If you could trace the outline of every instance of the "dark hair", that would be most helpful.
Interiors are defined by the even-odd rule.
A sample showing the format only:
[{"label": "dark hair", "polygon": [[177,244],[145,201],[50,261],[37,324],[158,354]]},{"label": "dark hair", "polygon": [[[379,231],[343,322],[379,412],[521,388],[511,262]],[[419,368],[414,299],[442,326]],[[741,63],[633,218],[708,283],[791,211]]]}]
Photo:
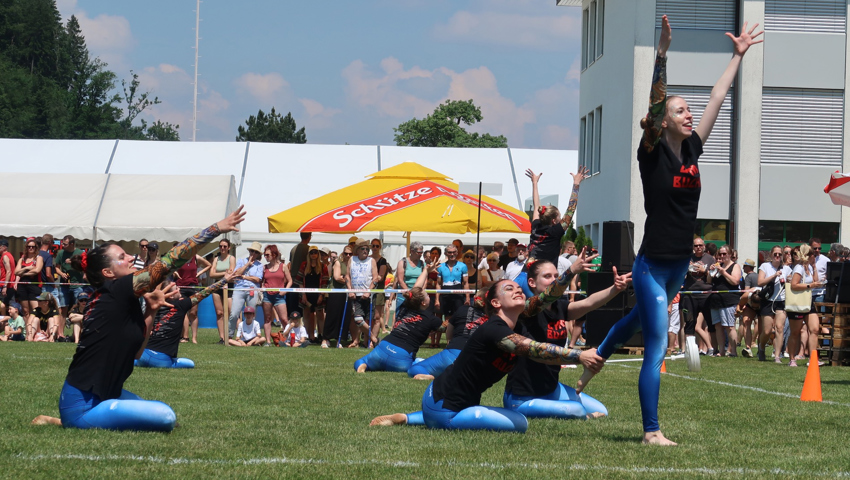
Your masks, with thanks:
[{"label": "dark hair", "polygon": [[423,302],[427,299],[428,295],[423,288],[419,287],[413,287],[407,292],[403,293],[405,300],[401,306],[410,310],[418,310],[422,308]]},{"label": "dark hair", "polygon": [[712,242],[708,242],[707,244],[706,242],[706,251],[712,256],[716,256],[716,254],[718,250],[718,248],[716,244]]},{"label": "dark hair", "polygon": [[108,248],[117,243],[113,242],[106,242],[86,252],[87,267],[83,270],[82,261],[82,255],[78,254],[71,257],[71,265],[74,269],[85,273],[88,281],[96,288],[100,288],[105,281],[102,271],[105,268],[109,268],[112,264],[112,259],[105,254]]},{"label": "dark hair", "polygon": [[541,223],[547,226],[551,224],[560,214],[558,208],[552,205],[542,206],[538,207],[538,211]]},{"label": "dark hair", "polygon": [[[641,129],[646,130],[650,126],[649,117],[649,113],[648,115],[640,120],[640,125]],[[666,116],[667,105],[670,100],[677,98],[684,98],[677,95],[668,95],[665,100],[665,114]]]},{"label": "dark hair", "polygon": [[442,250],[439,247],[435,246],[428,251],[432,253],[435,251],[440,255],[442,254]]},{"label": "dark hair", "polygon": [[230,240],[226,238],[222,238],[219,242],[219,245],[223,242],[227,244],[229,248],[232,244]]},{"label": "dark hair", "polygon": [[312,236],[312,233],[310,232],[301,232],[300,235],[301,240],[310,240]]},{"label": "dark hair", "polygon": [[44,234],[42,237],[42,244],[46,244],[53,245],[54,241],[54,239],[53,235],[48,233],[49,234]]},{"label": "dark hair", "polygon": [[527,274],[527,279],[536,279],[542,267],[547,264],[555,266],[552,261],[546,260],[537,260],[529,266]]},{"label": "dark hair", "polygon": [[811,245],[813,243],[817,243],[822,244],[821,239],[818,237],[813,237],[808,241],[809,245]]},{"label": "dark hair", "polygon": [[63,237],[63,240],[68,242],[69,246],[71,244],[75,244],[75,237],[74,237],[71,235],[65,235],[67,236]]},{"label": "dark hair", "polygon": [[497,295],[498,287],[500,284],[509,280],[503,278],[491,285],[487,292],[485,296],[485,303],[484,307],[485,311],[488,315],[493,315],[496,309],[492,305],[492,301]]}]

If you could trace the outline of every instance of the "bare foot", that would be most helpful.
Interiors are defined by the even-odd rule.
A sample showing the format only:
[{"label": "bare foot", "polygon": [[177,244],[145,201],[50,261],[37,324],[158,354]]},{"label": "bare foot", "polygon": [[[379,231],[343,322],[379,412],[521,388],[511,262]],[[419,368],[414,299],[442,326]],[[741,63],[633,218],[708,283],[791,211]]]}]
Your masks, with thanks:
[{"label": "bare foot", "polygon": [[357,372],[360,373],[365,373],[367,369],[367,365],[364,363],[365,364],[361,364],[357,369]]},{"label": "bare foot", "polygon": [[355,341],[356,342],[352,342],[347,348],[358,348],[360,346],[359,342]]},{"label": "bare foot", "polygon": [[668,439],[659,431],[653,432],[645,432],[644,437],[642,441],[643,444],[648,445],[673,446],[677,446],[678,444]]},{"label": "bare foot", "polygon": [[197,339],[195,338],[193,338],[192,341],[193,344],[197,344]]},{"label": "bare foot", "polygon": [[400,413],[395,414],[380,416],[375,418],[370,422],[370,426],[386,426],[403,425],[407,424],[407,415]]},{"label": "bare foot", "polygon": [[601,418],[606,416],[604,413],[600,412],[594,412],[589,414],[585,417],[589,420],[592,419]]},{"label": "bare foot", "polygon": [[433,380],[435,377],[433,375],[425,374],[418,374],[413,377],[416,380]]},{"label": "bare foot", "polygon": [[378,337],[379,336],[373,335],[370,336],[371,343],[372,345],[377,346],[380,341]]},{"label": "bare foot", "polygon": [[584,368],[583,372],[580,378],[576,383],[575,389],[577,393],[581,393],[590,381],[595,375],[592,371],[587,368]]},{"label": "bare foot", "polygon": [[61,420],[58,418],[45,415],[39,415],[30,423],[33,425],[54,425],[61,426]]}]

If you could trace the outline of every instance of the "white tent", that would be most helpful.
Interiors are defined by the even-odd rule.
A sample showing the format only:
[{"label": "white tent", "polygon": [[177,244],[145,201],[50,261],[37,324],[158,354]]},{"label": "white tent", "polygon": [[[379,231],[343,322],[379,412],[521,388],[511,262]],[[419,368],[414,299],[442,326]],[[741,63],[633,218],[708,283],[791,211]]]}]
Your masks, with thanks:
[{"label": "white tent", "polygon": [[4,187],[0,192],[0,202],[7,207],[0,219],[0,231],[4,236],[25,237],[49,232],[57,238],[70,234],[77,238],[98,241],[135,241],[143,237],[154,241],[173,242],[181,241],[224,217],[238,206],[234,177],[224,175],[198,175],[190,177],[159,175],[134,175],[79,173],[0,173]]}]

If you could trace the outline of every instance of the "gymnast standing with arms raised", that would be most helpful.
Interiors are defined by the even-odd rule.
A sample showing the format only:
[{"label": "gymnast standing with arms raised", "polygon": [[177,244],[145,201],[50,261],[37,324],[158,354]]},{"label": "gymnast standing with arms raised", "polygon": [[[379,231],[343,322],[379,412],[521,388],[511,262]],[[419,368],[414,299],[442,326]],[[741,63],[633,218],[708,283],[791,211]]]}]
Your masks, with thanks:
[{"label": "gymnast standing with arms raised", "polygon": [[[746,21],[738,37],[726,32],[733,42],[734,54],[726,69],[712,90],[709,101],[698,126],[693,128],[691,110],[684,98],[666,95],[666,54],[672,40],[671,26],[664,14],[653,75],[649,112],[640,122],[644,132],[637,153],[644,195],[644,207],[647,215],[643,240],[634,265],[632,279],[637,300],[636,308],[614,325],[598,349],[598,354],[606,359],[635,333],[642,330],[646,349],[639,379],[639,391],[644,431],[643,444],[677,445],[661,433],[657,415],[661,365],[667,346],[667,306],[681,288],[688,267],[701,189],[698,161],[744,55],[749,47],[764,40],[754,40],[764,32],[754,33],[758,23],[748,30]],[[586,368],[575,389],[580,393],[596,372]]]},{"label": "gymnast standing with arms raised", "polygon": [[[88,280],[96,289],[84,316],[82,334],[59,398],[60,419],[42,415],[33,420],[33,424],[56,424],[66,428],[150,431],[172,431],[176,422],[176,415],[170,407],[162,402],[146,400],[122,388],[133,371],[134,360],[140,357],[146,346],[158,308],[170,305],[164,300],[176,292],[175,285],[163,286],[165,278],[195,256],[202,247],[224,233],[238,230],[237,225],[243,221],[245,214],[241,207],[225,218],[172,248],[161,260],[153,262],[141,270],[134,270],[132,257],[115,243],[104,243],[81,255],[75,255],[71,260],[72,267],[85,272]],[[144,296],[148,308],[143,311],[139,298]]]}]

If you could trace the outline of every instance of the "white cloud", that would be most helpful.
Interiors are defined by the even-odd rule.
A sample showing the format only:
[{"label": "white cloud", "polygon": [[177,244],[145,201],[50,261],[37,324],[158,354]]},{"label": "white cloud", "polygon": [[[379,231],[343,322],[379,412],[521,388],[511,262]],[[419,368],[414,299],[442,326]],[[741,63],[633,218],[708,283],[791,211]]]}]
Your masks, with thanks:
[{"label": "white cloud", "polygon": [[307,116],[305,121],[303,122],[307,129],[322,129],[331,127],[333,124],[332,120],[334,116],[340,114],[343,110],[326,107],[317,101],[312,99],[303,98],[298,100],[302,105]]},{"label": "white cloud", "polygon": [[510,46],[546,50],[563,50],[567,44],[573,43],[580,38],[581,28],[580,18],[573,12],[562,14],[555,14],[556,10],[550,14],[534,15],[493,11],[489,9],[481,12],[463,11],[456,12],[446,23],[437,24],[433,29],[433,37],[438,40],[490,45]]},{"label": "white cloud", "polygon": [[540,147],[551,149],[576,149],[578,144],[578,138],[574,131],[566,126],[554,125],[548,125],[542,128],[540,139]]},{"label": "white cloud", "polygon": [[268,104],[272,104],[281,98],[281,94],[288,94],[289,84],[279,73],[257,74],[259,73],[245,73],[234,81],[238,92],[248,94],[256,99]]},{"label": "white cloud", "polygon": [[133,49],[136,43],[132,33],[129,20],[123,16],[102,14],[91,18],[84,9],[79,8],[77,0],[57,0],[57,8],[65,21],[72,15],[76,16],[89,51],[92,57],[97,57],[108,64],[110,69],[122,77],[130,68],[125,56]]}]

